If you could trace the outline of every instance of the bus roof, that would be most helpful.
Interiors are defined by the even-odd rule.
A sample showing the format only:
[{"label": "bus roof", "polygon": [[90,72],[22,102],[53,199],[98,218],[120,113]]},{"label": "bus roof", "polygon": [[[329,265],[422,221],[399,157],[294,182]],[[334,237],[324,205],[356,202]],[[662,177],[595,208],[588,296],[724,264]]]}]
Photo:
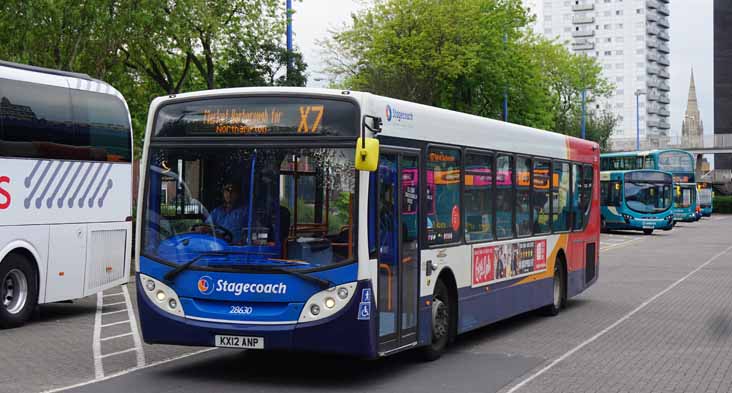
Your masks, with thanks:
[{"label": "bus roof", "polygon": [[659,154],[665,152],[681,152],[691,154],[684,150],[680,149],[653,149],[655,150],[635,151],[627,152],[623,152],[605,153],[601,154],[601,158],[622,157],[645,156],[656,154]]},{"label": "bus roof", "polygon": [[551,158],[569,159],[592,163],[600,149],[597,143],[565,135],[464,113],[375,95],[371,93],[333,89],[285,87],[254,87],[252,88],[234,88],[210,90],[159,97],[152,101],[148,118],[148,129],[152,129],[152,117],[159,107],[173,101],[244,95],[308,95],[326,97],[351,97],[361,105],[362,113],[383,117],[383,136],[405,138],[445,144],[466,145],[494,150],[518,152],[530,155],[543,156]]}]

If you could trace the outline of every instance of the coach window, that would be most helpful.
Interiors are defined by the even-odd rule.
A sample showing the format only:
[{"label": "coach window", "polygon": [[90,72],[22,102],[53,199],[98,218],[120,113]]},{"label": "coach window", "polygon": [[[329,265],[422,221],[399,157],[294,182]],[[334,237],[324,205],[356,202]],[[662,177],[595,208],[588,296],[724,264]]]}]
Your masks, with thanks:
[{"label": "coach window", "polygon": [[594,172],[592,166],[586,165],[583,167],[582,186],[582,190],[580,198],[581,208],[583,213],[585,217],[584,221],[585,227],[587,224],[589,219],[589,215],[590,211],[593,192],[594,180]]},{"label": "coach window", "polygon": [[496,161],[496,225],[498,238],[510,238],[514,236],[514,199],[515,194],[513,166],[513,156],[505,154],[498,154]]},{"label": "coach window", "polygon": [[516,162],[516,212],[516,232],[518,236],[530,236],[532,232],[531,209],[530,205],[531,189],[531,176],[532,160],[527,157],[518,156]]},{"label": "coach window", "polygon": [[532,200],[533,222],[533,230],[535,234],[545,234],[549,233],[551,229],[550,212],[550,189],[551,185],[550,166],[549,161],[541,160],[534,160]]},{"label": "coach window", "polygon": [[466,241],[470,242],[488,240],[493,240],[493,234],[493,158],[492,154],[478,153],[467,153],[465,157],[465,170],[464,185],[465,227]]},{"label": "coach window", "polygon": [[582,187],[583,183],[582,176],[583,173],[581,165],[574,163],[576,164],[572,164],[572,176],[571,180],[572,184],[571,202],[572,220],[572,228],[574,231],[583,229],[584,225],[584,209],[582,209],[581,201]]},{"label": "coach window", "polygon": [[569,206],[570,188],[570,165],[567,163],[554,161],[553,165],[554,175],[553,174],[552,207],[552,225],[553,231],[557,232],[568,231],[570,226],[570,210]]},{"label": "coach window", "polygon": [[460,199],[461,177],[461,158],[460,151],[455,149],[437,148],[433,147],[428,150],[427,169],[427,193],[426,197],[427,203],[426,209],[427,213],[426,221],[427,227],[427,245],[437,245],[457,242],[461,240],[461,212]]},{"label": "coach window", "polygon": [[81,90],[72,90],[73,114],[76,127],[77,141],[76,146],[89,146],[100,152],[99,161],[130,162],[132,157],[131,144],[131,135],[127,111],[122,101],[116,96]]},{"label": "coach window", "polygon": [[0,155],[18,157],[60,159],[67,158],[74,159],[80,152],[73,148],[74,129],[72,119],[70,98],[68,89],[63,88],[4,79],[0,79],[0,86],[2,86],[2,97],[0,97],[0,121],[3,125],[4,134],[0,144]]}]

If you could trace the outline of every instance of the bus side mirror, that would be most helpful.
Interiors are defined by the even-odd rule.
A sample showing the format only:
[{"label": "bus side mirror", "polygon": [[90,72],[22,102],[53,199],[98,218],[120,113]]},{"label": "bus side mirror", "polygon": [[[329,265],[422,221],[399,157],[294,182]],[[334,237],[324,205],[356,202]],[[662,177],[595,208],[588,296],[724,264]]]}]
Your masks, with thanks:
[{"label": "bus side mirror", "polygon": [[366,138],[362,136],[357,141],[355,157],[355,168],[360,171],[364,171],[373,172],[377,170],[379,157],[379,141],[374,138]]}]

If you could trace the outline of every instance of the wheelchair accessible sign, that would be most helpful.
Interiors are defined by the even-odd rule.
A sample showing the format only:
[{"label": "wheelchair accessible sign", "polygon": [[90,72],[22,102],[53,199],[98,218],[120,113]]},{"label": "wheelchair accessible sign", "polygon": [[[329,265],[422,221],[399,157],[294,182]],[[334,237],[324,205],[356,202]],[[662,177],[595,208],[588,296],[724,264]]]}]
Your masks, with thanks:
[{"label": "wheelchair accessible sign", "polygon": [[363,288],[361,296],[361,301],[359,304],[357,320],[370,320],[371,314],[371,288]]}]

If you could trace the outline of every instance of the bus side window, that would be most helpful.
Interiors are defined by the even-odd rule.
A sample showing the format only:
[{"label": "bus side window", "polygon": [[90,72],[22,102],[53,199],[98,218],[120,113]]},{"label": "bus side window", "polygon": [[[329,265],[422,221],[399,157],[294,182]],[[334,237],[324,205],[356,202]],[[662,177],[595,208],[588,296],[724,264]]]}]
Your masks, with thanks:
[{"label": "bus side window", "polygon": [[497,190],[496,209],[496,216],[497,238],[510,238],[514,236],[514,232],[513,217],[515,192],[513,170],[513,156],[505,154],[501,154],[497,156],[496,165],[496,186]]},{"label": "bus side window", "polygon": [[568,231],[570,227],[570,207],[569,203],[570,191],[570,164],[562,162],[553,162],[554,169],[553,188],[552,196],[553,202],[552,206],[553,226],[553,231],[557,232]]},{"label": "bus side window", "polygon": [[535,160],[533,170],[532,210],[533,212],[533,230],[534,234],[544,234],[549,233],[551,229],[550,199],[551,180],[550,165],[549,161]]},{"label": "bus side window", "polygon": [[572,230],[581,230],[584,226],[584,209],[582,209],[582,204],[581,199],[583,181],[582,178],[582,167],[578,164],[572,164],[572,187],[571,206],[570,206],[572,213]]},{"label": "bus side window", "polygon": [[594,172],[592,166],[586,164],[583,168],[582,186],[582,190],[580,198],[581,208],[582,211],[585,216],[585,225],[587,224],[588,218],[590,211],[593,192],[594,180]]},{"label": "bus side window", "polygon": [[493,196],[494,192],[493,185],[494,184],[493,157],[491,154],[466,153],[464,188],[465,220],[464,224],[466,240],[469,241],[493,240]]},{"label": "bus side window", "polygon": [[532,161],[530,158],[518,156],[516,163],[516,196],[515,200],[516,212],[516,231],[518,236],[531,236],[532,230],[530,200],[531,192],[531,175]]},{"label": "bus side window", "polygon": [[462,225],[460,199],[461,201],[461,150],[431,147],[428,152],[427,168],[427,208],[426,229],[428,245],[437,245],[457,242],[461,240]]}]

